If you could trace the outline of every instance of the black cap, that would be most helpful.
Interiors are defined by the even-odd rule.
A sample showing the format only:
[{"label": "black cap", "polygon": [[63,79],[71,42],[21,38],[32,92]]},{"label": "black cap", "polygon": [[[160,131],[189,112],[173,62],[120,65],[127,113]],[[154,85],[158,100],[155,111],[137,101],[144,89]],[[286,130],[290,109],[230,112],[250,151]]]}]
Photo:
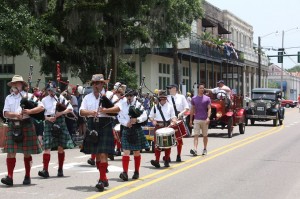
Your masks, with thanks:
[{"label": "black cap", "polygon": [[224,84],[224,80],[219,80],[217,83],[219,84],[220,83]]},{"label": "black cap", "polygon": [[177,90],[178,89],[178,85],[176,84],[172,84],[170,85],[169,85],[165,88],[174,88],[174,86]]},{"label": "black cap", "polygon": [[135,96],[136,95],[136,91],[135,90],[130,88],[126,88],[125,95],[126,96],[130,95],[134,95]]}]

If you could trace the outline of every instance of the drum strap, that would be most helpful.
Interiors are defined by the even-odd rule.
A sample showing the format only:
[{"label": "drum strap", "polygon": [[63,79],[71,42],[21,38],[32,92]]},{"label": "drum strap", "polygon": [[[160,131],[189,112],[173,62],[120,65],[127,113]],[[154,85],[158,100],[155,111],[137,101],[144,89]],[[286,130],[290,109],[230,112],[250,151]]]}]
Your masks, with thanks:
[{"label": "drum strap", "polygon": [[158,103],[157,107],[160,113],[163,120],[164,125],[166,128],[166,120],[161,109],[160,105]]},{"label": "drum strap", "polygon": [[178,117],[178,113],[174,99],[174,98],[175,97],[171,96],[172,101],[175,112],[176,117]]}]

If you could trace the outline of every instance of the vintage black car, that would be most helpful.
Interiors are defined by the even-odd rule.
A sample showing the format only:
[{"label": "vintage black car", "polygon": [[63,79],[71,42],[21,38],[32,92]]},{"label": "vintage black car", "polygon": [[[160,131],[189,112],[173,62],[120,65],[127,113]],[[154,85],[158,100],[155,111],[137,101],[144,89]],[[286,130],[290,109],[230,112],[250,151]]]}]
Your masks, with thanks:
[{"label": "vintage black car", "polygon": [[281,102],[280,102],[282,94],[281,90],[280,89],[268,88],[256,88],[252,90],[251,96],[251,100],[247,107],[245,108],[246,110],[246,125],[248,125],[248,120],[250,120],[252,126],[253,124],[254,126],[255,121],[266,121],[273,120],[273,126],[282,125],[284,118],[284,114],[285,110],[284,107],[281,107]]}]

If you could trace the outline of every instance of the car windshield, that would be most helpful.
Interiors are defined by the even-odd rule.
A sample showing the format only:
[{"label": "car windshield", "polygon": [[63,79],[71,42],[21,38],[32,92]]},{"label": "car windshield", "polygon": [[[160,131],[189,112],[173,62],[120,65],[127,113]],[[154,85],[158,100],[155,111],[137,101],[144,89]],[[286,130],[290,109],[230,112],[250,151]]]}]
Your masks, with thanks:
[{"label": "car windshield", "polygon": [[252,98],[253,100],[258,99],[270,100],[274,100],[276,99],[276,95],[273,93],[252,93]]}]

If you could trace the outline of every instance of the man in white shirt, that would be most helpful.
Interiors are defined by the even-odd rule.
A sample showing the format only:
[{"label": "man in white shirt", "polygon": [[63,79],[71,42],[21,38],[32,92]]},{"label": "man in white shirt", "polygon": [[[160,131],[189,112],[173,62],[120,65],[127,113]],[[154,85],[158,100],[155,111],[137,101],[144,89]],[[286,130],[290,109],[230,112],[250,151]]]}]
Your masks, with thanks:
[{"label": "man in white shirt", "polygon": [[[174,84],[167,86],[168,90],[169,90],[168,101],[174,108],[175,112],[175,114],[180,121],[181,119],[184,123],[183,118],[184,114],[189,111],[189,106],[187,101],[184,95],[178,93],[178,85]],[[177,153],[176,162],[181,162],[181,154],[183,142],[182,137],[178,137],[177,140]]]},{"label": "man in white shirt", "polygon": [[[158,94],[159,102],[159,103],[153,106],[151,110],[149,115],[149,119],[152,123],[155,128],[154,144],[156,145],[156,130],[165,127],[169,126],[171,122],[175,124],[177,119],[173,106],[169,103],[167,101],[167,96],[166,91],[159,91],[159,96]],[[155,150],[155,160],[151,160],[151,164],[157,168],[160,168],[159,160],[160,160],[161,149],[160,149],[156,147]],[[166,167],[170,167],[169,163],[171,148],[165,149],[164,166]]]}]

